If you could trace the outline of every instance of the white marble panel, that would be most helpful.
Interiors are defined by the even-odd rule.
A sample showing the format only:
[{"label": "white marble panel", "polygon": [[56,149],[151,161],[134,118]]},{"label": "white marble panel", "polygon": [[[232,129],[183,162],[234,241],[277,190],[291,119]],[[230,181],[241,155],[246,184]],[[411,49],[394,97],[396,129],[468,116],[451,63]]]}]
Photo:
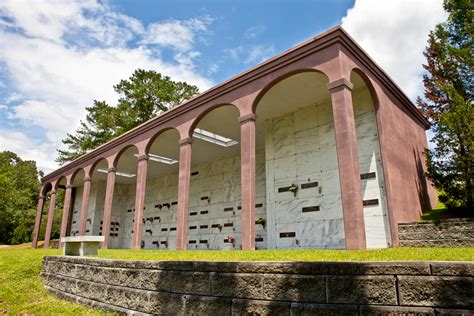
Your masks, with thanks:
[{"label": "white marble panel", "polygon": [[294,155],[286,157],[283,158],[275,159],[274,164],[275,162],[275,180],[279,180],[291,178],[296,178],[296,167],[295,169],[296,161],[296,157],[297,156]]},{"label": "white marble panel", "polygon": [[385,226],[386,224],[385,216],[367,216],[365,218],[365,222],[367,245],[368,248],[385,248],[388,246]]},{"label": "white marble panel", "polygon": [[320,125],[318,129],[319,139],[319,147],[323,148],[326,147],[335,147],[336,143],[335,137],[335,133],[333,123],[328,123],[330,124]]},{"label": "white marble panel", "polygon": [[320,184],[321,188],[321,192],[323,195],[340,194],[339,170],[331,170],[327,171],[323,171],[321,174],[321,179]]},{"label": "white marble panel", "polygon": [[[313,174],[319,172],[321,168],[320,163],[321,161],[320,152],[316,150],[311,151],[302,152],[296,155],[296,175],[299,177],[309,174]],[[284,174],[284,177],[276,177],[277,181],[283,178],[289,178],[294,175],[289,173]],[[291,165],[286,165],[287,170],[295,168]],[[289,163],[293,163],[293,161],[289,161]]]}]

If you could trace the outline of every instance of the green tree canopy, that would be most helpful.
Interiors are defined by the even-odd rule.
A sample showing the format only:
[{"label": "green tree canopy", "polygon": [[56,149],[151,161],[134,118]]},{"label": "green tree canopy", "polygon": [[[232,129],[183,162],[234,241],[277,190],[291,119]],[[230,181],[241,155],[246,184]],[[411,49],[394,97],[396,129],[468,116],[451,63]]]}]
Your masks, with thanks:
[{"label": "green tree canopy", "polygon": [[137,126],[192,97],[198,93],[198,87],[182,82],[177,82],[168,77],[154,71],[137,69],[129,79],[120,81],[114,88],[119,96],[117,106],[112,106],[103,101],[94,101],[92,106],[86,107],[87,113],[85,121],[81,121],[80,127],[72,134],[68,134],[62,142],[68,149],[58,150],[58,157],[56,161],[63,164],[74,159]]},{"label": "green tree canopy", "polygon": [[15,236],[14,233],[20,225],[24,228],[17,231],[19,240],[22,235],[20,242],[29,241],[33,227],[35,212],[40,185],[39,178],[39,174],[34,161],[27,161],[23,160],[14,153],[9,151],[0,152],[0,243],[11,244]]},{"label": "green tree canopy", "polygon": [[474,115],[473,106],[473,70],[474,64],[472,55],[473,45],[473,14],[471,0],[444,0],[444,8],[449,14],[448,20],[444,23],[438,24],[434,30],[429,35],[428,45],[424,53],[427,63],[423,66],[427,72],[423,77],[423,81],[425,89],[424,98],[418,98],[418,104],[432,123],[433,139],[435,146],[434,150],[429,150],[427,159],[428,165],[428,175],[441,193],[440,198],[449,208],[464,207],[473,209],[473,190],[472,186],[473,172]]}]

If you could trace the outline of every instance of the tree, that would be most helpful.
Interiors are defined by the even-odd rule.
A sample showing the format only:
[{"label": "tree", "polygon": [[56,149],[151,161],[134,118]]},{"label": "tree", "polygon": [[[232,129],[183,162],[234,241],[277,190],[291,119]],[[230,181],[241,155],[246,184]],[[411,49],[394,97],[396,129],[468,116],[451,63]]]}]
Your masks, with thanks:
[{"label": "tree", "polygon": [[[23,241],[30,238],[34,221],[35,212],[40,185],[38,172],[34,161],[25,161],[12,152],[4,151],[0,153],[0,243],[8,244],[12,243],[14,235]],[[25,229],[18,228],[22,223]]]},{"label": "tree", "polygon": [[437,25],[434,31],[430,32],[428,43],[424,53],[427,62],[424,66],[426,73],[423,78],[424,90],[424,98],[418,98],[417,102],[421,109],[432,124],[433,138],[435,148],[427,152],[428,175],[440,192],[440,200],[445,203],[448,208],[462,208],[473,209],[473,160],[474,150],[473,73],[474,64],[472,55],[474,27],[472,23],[473,13],[470,0],[444,0],[444,9],[450,14],[447,21]]},{"label": "tree", "polygon": [[76,158],[158,115],[192,97],[198,93],[198,87],[182,82],[175,82],[169,77],[151,70],[137,69],[129,79],[120,81],[113,89],[120,95],[116,106],[109,105],[104,101],[95,101],[92,106],[86,107],[87,113],[85,122],[81,120],[81,124],[74,134],[68,134],[62,142],[68,148],[64,150],[58,150],[58,157],[56,161],[63,164]]}]

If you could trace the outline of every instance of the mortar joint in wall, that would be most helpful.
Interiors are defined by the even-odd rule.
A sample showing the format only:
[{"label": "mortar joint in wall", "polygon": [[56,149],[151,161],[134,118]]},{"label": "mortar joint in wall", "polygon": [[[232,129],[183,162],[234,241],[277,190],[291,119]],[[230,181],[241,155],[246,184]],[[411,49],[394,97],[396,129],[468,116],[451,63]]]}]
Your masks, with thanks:
[{"label": "mortar joint in wall", "polygon": [[399,283],[398,276],[395,275],[394,278],[395,276],[395,285],[396,297],[397,305],[400,306],[400,298]]}]

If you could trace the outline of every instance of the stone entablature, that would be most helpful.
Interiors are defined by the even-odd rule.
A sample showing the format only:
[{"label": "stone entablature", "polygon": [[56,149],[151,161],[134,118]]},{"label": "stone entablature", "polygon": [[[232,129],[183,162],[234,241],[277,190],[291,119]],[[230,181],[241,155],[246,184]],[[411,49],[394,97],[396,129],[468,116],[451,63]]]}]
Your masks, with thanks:
[{"label": "stone entablature", "polygon": [[94,307],[118,312],[169,315],[185,315],[191,313],[195,315],[226,315],[257,314],[262,315],[317,314],[326,315],[330,312],[337,314],[363,315],[372,314],[383,315],[414,314],[418,315],[457,314],[470,315],[474,307],[474,263],[464,262],[372,262],[368,263],[330,262],[209,262],[129,261],[52,256],[44,258],[41,275],[48,290],[62,298]]},{"label": "stone entablature", "polygon": [[399,224],[399,234],[400,246],[409,247],[474,247],[474,218],[467,218],[463,219],[455,219],[437,220],[403,223]]}]

